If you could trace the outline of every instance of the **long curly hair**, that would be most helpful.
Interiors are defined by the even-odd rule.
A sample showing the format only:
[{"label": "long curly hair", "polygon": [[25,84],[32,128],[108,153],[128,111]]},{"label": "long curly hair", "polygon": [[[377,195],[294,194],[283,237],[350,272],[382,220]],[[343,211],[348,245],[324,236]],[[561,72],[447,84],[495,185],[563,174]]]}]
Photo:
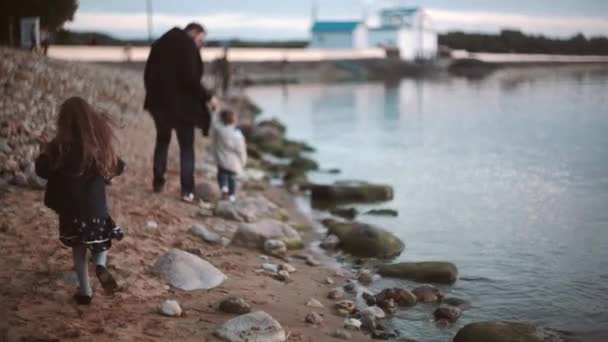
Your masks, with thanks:
[{"label": "long curly hair", "polygon": [[96,111],[81,97],[70,97],[61,106],[57,121],[57,134],[47,148],[54,157],[52,167],[57,170],[64,165],[66,156],[78,151],[80,155],[78,169],[80,175],[86,172],[94,172],[105,177],[111,177],[116,169],[117,159],[114,148],[114,144],[116,140],[113,129],[114,123],[109,117]]}]

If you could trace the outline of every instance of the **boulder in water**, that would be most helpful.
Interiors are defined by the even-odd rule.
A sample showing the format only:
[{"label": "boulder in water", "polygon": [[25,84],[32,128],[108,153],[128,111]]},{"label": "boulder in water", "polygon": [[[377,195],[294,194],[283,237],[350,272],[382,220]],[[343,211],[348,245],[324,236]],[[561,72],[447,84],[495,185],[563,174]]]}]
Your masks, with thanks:
[{"label": "boulder in water", "polygon": [[210,289],[218,286],[227,278],[222,272],[206,261],[195,255],[178,249],[172,249],[160,257],[154,265],[154,270],[162,275],[169,284],[176,288],[184,290]]},{"label": "boulder in water", "polygon": [[388,277],[407,279],[419,282],[441,283],[448,284],[454,283],[456,281],[458,274],[458,270],[454,264],[447,262],[405,262],[386,265],[381,265],[378,270],[378,273],[383,276]]},{"label": "boulder in water", "polygon": [[339,222],[331,219],[327,219],[322,222],[328,229],[328,234],[336,235],[340,241],[340,248],[354,256],[361,257],[391,258],[400,255],[404,248],[404,243],[397,237],[393,234],[380,228],[371,225],[355,222]]},{"label": "boulder in water", "polygon": [[313,204],[323,205],[327,205],[345,203],[368,203],[392,200],[393,196],[393,189],[390,185],[376,184],[360,181],[341,181],[332,185],[310,184],[307,187],[311,192]]},{"label": "boulder in water", "polygon": [[527,323],[500,321],[487,321],[468,324],[458,331],[453,341],[456,342],[476,342],[481,341],[504,342],[510,342],[514,341],[523,342],[533,342],[568,341],[569,339],[566,334],[552,330],[538,327]]}]

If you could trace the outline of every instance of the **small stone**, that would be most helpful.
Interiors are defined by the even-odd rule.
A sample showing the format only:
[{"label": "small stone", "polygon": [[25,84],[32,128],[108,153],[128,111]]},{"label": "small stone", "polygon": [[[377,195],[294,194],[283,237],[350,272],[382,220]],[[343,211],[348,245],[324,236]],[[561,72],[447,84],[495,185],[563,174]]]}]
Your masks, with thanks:
[{"label": "small stone", "polygon": [[374,316],[375,318],[380,319],[384,318],[386,315],[384,311],[380,307],[376,306],[371,306],[361,311],[361,315],[363,316],[368,315]]},{"label": "small stone", "polygon": [[441,305],[440,307],[435,310],[433,314],[436,321],[446,320],[447,322],[452,323],[456,322],[461,315],[462,315],[462,311],[459,308],[447,305]]},{"label": "small stone", "polygon": [[436,287],[429,285],[423,285],[415,288],[411,291],[416,297],[418,302],[427,303],[435,303],[439,301],[443,298],[443,294]]},{"label": "small stone", "polygon": [[334,284],[334,280],[332,278],[328,277],[325,279],[325,283],[329,285],[333,285]]},{"label": "small stone", "polygon": [[250,305],[242,298],[238,297],[228,297],[221,302],[219,306],[220,311],[227,313],[240,315],[250,313],[251,309]]},{"label": "small stone", "polygon": [[278,279],[281,281],[287,282],[291,281],[290,275],[288,271],[284,270],[280,270],[277,275],[277,279]]},{"label": "small stone", "polygon": [[349,340],[353,337],[352,336],[348,331],[341,329],[337,329],[332,335],[332,337],[345,340]]},{"label": "small stone", "polygon": [[29,184],[27,177],[23,172],[17,172],[13,178],[11,182],[13,184],[17,186],[23,187],[27,187]]},{"label": "small stone", "polygon": [[201,225],[197,224],[194,224],[191,229],[192,234],[202,239],[206,242],[214,244],[222,244],[222,238],[219,234],[212,232],[211,232]]},{"label": "small stone", "polygon": [[174,300],[166,300],[160,305],[159,309],[160,313],[166,316],[173,317],[177,317],[181,316],[182,312],[178,302]]},{"label": "small stone", "polygon": [[262,269],[264,269],[266,271],[273,273],[278,273],[279,269],[279,266],[275,264],[271,263],[265,263],[263,264],[262,265]]},{"label": "small stone", "polygon": [[470,308],[471,305],[469,301],[463,299],[451,297],[447,298],[445,298],[441,300],[441,304],[444,304],[460,308],[461,310]]},{"label": "small stone", "polygon": [[157,229],[159,227],[157,222],[153,221],[154,220],[150,220],[146,222],[146,228],[149,229]]},{"label": "small stone", "polygon": [[279,270],[283,270],[289,272],[289,273],[293,273],[297,271],[297,269],[293,266],[292,265],[287,263],[284,263],[279,265]]},{"label": "small stone", "polygon": [[329,235],[321,242],[320,247],[327,250],[332,250],[336,249],[340,242],[339,238],[335,235]]},{"label": "small stone", "polygon": [[284,241],[272,239],[269,239],[264,242],[264,251],[269,254],[272,255],[276,256],[283,257],[286,255],[287,251],[287,247]]},{"label": "small stone", "polygon": [[315,325],[319,325],[323,323],[324,319],[323,319],[322,315],[316,312],[311,312],[307,314],[305,318],[305,322]]},{"label": "small stone", "polygon": [[271,259],[266,255],[260,255],[258,256],[262,261],[267,262]]},{"label": "small stone", "polygon": [[373,279],[373,274],[371,271],[367,270],[361,270],[358,277],[358,281],[363,284],[368,285],[372,283]]},{"label": "small stone", "polygon": [[357,288],[356,284],[352,282],[347,282],[343,287],[346,292],[351,293],[356,293],[357,289]]},{"label": "small stone", "polygon": [[311,298],[306,304],[306,306],[316,308],[324,308],[324,305],[319,301],[313,298]]},{"label": "small stone", "polygon": [[360,320],[353,318],[346,318],[344,322],[344,328],[350,330],[354,330],[356,331],[361,329],[361,326],[362,324]]},{"label": "small stone", "polygon": [[333,306],[338,310],[344,310],[348,312],[348,313],[352,313],[356,308],[356,306],[354,302],[350,300],[342,300],[338,302]]},{"label": "small stone", "polygon": [[334,300],[338,300],[344,298],[345,293],[344,292],[341,288],[335,288],[330,291],[327,296],[330,299]]},{"label": "small stone", "polygon": [[6,142],[2,141],[0,143],[0,152],[7,153],[5,154],[10,154],[12,151],[12,149]]},{"label": "small stone", "polygon": [[309,255],[306,259],[306,264],[310,266],[319,266],[320,264],[320,262],[314,258],[315,257]]},{"label": "small stone", "polygon": [[369,315],[362,314],[360,318],[361,326],[363,330],[372,332],[376,330],[376,316],[367,314]]},{"label": "small stone", "polygon": [[365,292],[363,294],[362,292],[362,297],[368,306],[372,306],[376,304],[376,300],[375,295]]}]

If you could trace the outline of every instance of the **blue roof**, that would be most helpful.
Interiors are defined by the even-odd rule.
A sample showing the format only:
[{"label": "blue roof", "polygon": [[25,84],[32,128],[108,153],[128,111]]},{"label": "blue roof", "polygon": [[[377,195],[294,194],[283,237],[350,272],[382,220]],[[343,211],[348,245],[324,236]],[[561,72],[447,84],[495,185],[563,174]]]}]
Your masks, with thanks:
[{"label": "blue roof", "polygon": [[315,32],[350,32],[356,29],[362,22],[356,21],[318,21],[313,24],[312,31]]},{"label": "blue roof", "polygon": [[380,13],[381,16],[409,16],[413,15],[421,9],[417,7],[410,8],[400,7],[395,7],[397,8],[393,8],[383,9]]}]

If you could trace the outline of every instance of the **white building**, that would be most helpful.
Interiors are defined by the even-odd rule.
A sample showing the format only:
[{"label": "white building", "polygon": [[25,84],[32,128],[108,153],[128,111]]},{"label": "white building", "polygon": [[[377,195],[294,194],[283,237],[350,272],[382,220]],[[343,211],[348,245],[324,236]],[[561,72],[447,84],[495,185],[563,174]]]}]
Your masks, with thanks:
[{"label": "white building", "polygon": [[314,48],[329,49],[359,49],[367,47],[367,38],[365,25],[358,21],[316,21],[312,28],[312,37],[310,47]]},{"label": "white building", "polygon": [[437,35],[427,14],[421,8],[408,8],[399,7],[380,10],[379,15],[379,25],[369,27],[359,21],[342,22],[338,21],[316,21],[312,28],[312,37],[310,47],[315,48],[322,48],[326,49],[345,48],[357,49],[378,47],[398,49],[402,59],[406,60],[427,59],[432,59],[436,56],[438,48]]}]

